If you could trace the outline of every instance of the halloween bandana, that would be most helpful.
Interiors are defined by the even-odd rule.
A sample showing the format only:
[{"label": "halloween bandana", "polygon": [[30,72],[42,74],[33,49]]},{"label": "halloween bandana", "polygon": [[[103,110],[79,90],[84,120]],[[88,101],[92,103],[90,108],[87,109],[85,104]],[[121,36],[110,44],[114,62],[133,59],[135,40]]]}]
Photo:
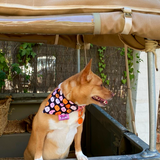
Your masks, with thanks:
[{"label": "halloween bandana", "polygon": [[54,90],[52,94],[51,92],[51,94],[48,101],[47,102],[43,111],[43,113],[45,113],[53,115],[59,115],[68,114],[74,111],[78,110],[78,105],[77,105],[71,101],[67,100],[60,89],[58,88]]}]

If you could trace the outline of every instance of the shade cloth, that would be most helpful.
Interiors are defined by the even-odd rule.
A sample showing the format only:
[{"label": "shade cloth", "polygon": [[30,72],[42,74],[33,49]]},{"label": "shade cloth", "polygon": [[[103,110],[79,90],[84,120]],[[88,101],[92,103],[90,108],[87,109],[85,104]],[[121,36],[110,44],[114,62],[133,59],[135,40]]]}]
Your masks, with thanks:
[{"label": "shade cloth", "polygon": [[[55,44],[55,37],[57,34],[60,35],[57,44],[66,46],[76,48],[77,40],[77,34],[79,34],[80,39],[78,40],[80,44],[87,43],[91,43],[96,45],[105,46],[123,46],[123,42],[132,48],[140,50],[144,50],[145,46],[145,39],[149,39],[156,40],[159,45],[160,38],[160,1],[147,0],[136,0],[132,1],[124,0],[100,0],[75,0],[77,1],[69,0],[44,0],[28,0],[24,1],[18,0],[0,0],[0,40],[7,40],[29,42],[39,42],[51,44]],[[128,29],[127,34],[124,28],[128,26],[129,25]],[[157,48],[159,48],[158,44]]]}]

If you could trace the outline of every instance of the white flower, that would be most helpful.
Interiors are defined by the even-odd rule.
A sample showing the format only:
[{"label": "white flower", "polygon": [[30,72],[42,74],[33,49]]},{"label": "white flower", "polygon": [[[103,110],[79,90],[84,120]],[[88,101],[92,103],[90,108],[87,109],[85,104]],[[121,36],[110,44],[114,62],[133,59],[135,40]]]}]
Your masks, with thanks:
[{"label": "white flower", "polygon": [[52,97],[50,98],[51,102],[54,102],[54,97]]},{"label": "white flower", "polygon": [[50,111],[50,108],[49,107],[45,107],[45,111],[48,112]]},{"label": "white flower", "polygon": [[60,102],[60,100],[58,99],[56,99],[56,103],[59,104]]}]

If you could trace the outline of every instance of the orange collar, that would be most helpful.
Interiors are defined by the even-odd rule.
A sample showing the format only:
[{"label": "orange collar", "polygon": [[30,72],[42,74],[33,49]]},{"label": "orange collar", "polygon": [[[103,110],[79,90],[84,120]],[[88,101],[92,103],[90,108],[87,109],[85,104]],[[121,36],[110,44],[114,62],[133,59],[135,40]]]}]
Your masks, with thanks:
[{"label": "orange collar", "polygon": [[84,107],[86,106],[78,106],[78,124],[82,124],[83,120],[82,115],[83,117],[84,111]]}]

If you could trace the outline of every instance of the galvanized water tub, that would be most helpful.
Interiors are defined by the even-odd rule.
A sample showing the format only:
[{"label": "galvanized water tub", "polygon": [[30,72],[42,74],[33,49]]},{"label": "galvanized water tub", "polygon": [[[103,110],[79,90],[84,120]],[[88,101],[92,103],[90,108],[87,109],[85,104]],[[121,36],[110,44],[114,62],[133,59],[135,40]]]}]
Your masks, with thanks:
[{"label": "galvanized water tub", "polygon": [[[86,107],[86,118],[85,118],[83,134],[82,139],[82,147],[84,154],[88,156],[92,160],[114,160],[118,159],[121,160],[152,159],[160,159],[160,154],[155,150],[155,155],[151,157],[145,158],[145,153],[148,152],[149,146],[134,134],[130,132],[101,108],[96,105],[90,105]],[[44,98],[45,94],[27,94],[23,99],[19,100],[19,96],[13,94],[13,99],[15,96],[15,100],[11,104],[10,110],[12,110],[12,114],[8,116],[10,120],[26,118],[29,114],[35,113],[38,109],[40,104]],[[0,139],[0,158],[13,157],[23,157],[23,153],[27,145],[30,135],[29,133],[24,133],[20,134],[3,135]],[[74,146],[72,143],[70,154],[70,160],[75,160],[74,150]]]}]

